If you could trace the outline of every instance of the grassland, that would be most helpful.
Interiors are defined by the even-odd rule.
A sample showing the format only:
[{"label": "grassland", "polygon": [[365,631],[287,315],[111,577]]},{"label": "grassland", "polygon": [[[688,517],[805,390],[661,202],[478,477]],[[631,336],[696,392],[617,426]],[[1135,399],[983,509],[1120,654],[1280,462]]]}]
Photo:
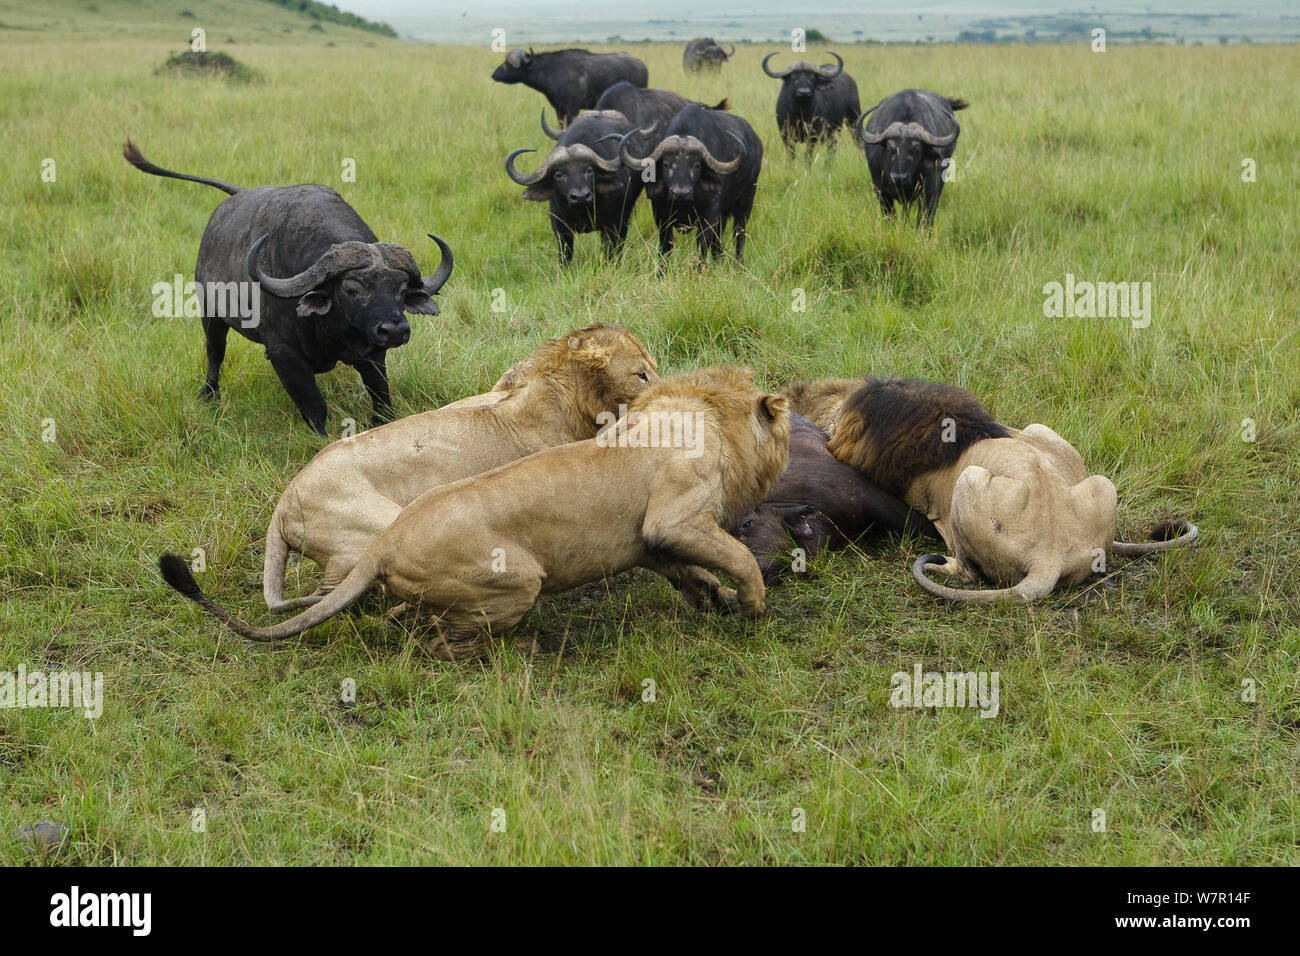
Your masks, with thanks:
[{"label": "grassland", "polygon": [[[0,862],[28,859],[7,833],[44,817],[73,829],[56,861],[91,864],[396,863],[1298,863],[1300,683],[1297,298],[1297,56],[1294,48],[844,48],[865,104],[906,85],[967,97],[957,167],[931,235],[882,220],[855,149],[790,162],[778,145],[773,110],[777,87],[745,50],[720,77],[684,78],[676,46],[637,47],[656,82],[708,101],[727,95],[768,144],[746,264],[696,270],[683,245],[664,279],[654,276],[650,211],[639,207],[624,259],[609,265],[586,236],[571,272],[559,274],[542,207],[523,203],[499,166],[511,147],[542,144],[537,93],[488,81],[499,55],[480,49],[408,45],[360,34],[332,48],[280,34],[229,49],[263,77],[246,85],[154,76],[181,39],[0,30],[0,126],[7,162],[0,299],[0,668],[102,670],[107,702],[98,721],[64,710],[0,710]],[[380,234],[432,264],[431,230],[451,241],[458,261],[437,318],[415,317],[413,341],[389,356],[395,402],[407,414],[480,390],[541,339],[594,320],[620,321],[643,338],[666,373],[719,362],[747,362],[768,385],[803,376],[897,373],[933,377],[975,389],[1007,424],[1050,423],[1120,488],[1122,534],[1174,513],[1197,521],[1205,541],[1193,552],[1117,565],[1107,584],[1055,595],[1031,608],[951,608],[917,592],[906,570],[921,543],[892,540],[824,558],[769,594],[770,616],[759,624],[693,614],[654,576],[639,572],[537,606],[520,626],[545,649],[529,660],[502,646],[480,664],[431,662],[414,641],[345,616],[282,651],[247,647],[160,584],[153,561],[161,550],[207,549],[206,588],[246,616],[265,620],[258,592],[264,524],[283,486],[319,447],[254,345],[232,337],[218,407],[197,401],[204,353],[196,321],[152,317],[152,284],[189,273],[216,190],[142,176],[119,159],[127,133],[160,165],[246,184],[320,182],[338,188]],[[1153,282],[1154,320],[1141,330],[1122,319],[1044,319],[1042,286],[1065,277]],[[1002,713],[890,708],[890,675],[923,669],[999,671]],[[334,429],[370,411],[358,378],[346,368],[322,377]],[[297,565],[291,587],[310,587],[312,568]],[[345,678],[357,683],[356,705],[339,700]],[[506,832],[491,832],[493,808],[505,809]],[[356,160],[356,183],[341,181],[343,159]],[[192,831],[193,808],[206,810],[206,832]]]}]

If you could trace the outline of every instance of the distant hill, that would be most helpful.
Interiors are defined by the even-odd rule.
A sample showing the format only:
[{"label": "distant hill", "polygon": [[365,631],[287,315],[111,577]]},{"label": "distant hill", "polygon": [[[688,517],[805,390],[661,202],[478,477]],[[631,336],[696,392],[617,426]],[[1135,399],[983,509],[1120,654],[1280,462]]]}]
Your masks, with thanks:
[{"label": "distant hill", "polygon": [[31,39],[34,33],[56,35],[92,33],[101,36],[154,37],[188,41],[194,28],[204,28],[210,43],[307,42],[363,42],[398,36],[391,26],[339,10],[336,6],[307,0],[40,0],[0,0],[0,43]]}]

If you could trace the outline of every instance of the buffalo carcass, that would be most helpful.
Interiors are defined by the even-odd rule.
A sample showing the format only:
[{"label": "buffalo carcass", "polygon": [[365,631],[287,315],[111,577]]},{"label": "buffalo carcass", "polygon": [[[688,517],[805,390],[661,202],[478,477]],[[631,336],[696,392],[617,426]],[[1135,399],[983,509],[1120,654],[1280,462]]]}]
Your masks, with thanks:
[{"label": "buffalo carcass", "polygon": [[[622,113],[634,127],[639,128],[647,146],[652,148],[662,139],[668,124],[675,115],[693,102],[678,93],[660,88],[640,88],[621,80],[605,91],[596,105],[596,111],[612,110]],[[558,141],[563,131],[553,129],[547,124],[544,109],[540,123],[547,136]],[[729,110],[729,101],[725,98],[710,109]]]},{"label": "buffalo carcass", "polygon": [[649,72],[642,61],[626,53],[594,54],[582,49],[537,53],[515,49],[508,53],[505,61],[492,74],[493,81],[509,84],[521,83],[544,94],[564,125],[573,121],[581,110],[595,107],[602,93],[617,82],[626,80],[636,86],[645,87]]},{"label": "buffalo carcass", "polygon": [[[441,250],[441,263],[432,275],[422,277],[409,250],[380,241],[361,218],[333,189],[319,185],[238,187],[218,180],[168,171],[149,162],[129,139],[122,150],[126,161],[145,173],[211,185],[230,195],[213,212],[201,239],[195,273],[206,340],[207,374],[200,395],[207,400],[219,397],[219,376],[230,328],[265,347],[267,358],[306,421],[320,434],[325,435],[326,404],[314,376],[329,371],[340,361],[356,368],[371,397],[376,424],[393,417],[386,367],[386,351],[409,341],[410,327],[403,312],[436,315],[440,311],[432,298],[452,274],[453,256],[445,241],[430,234]],[[235,290],[249,290],[240,305],[255,305],[255,311],[229,308]]]},{"label": "buffalo carcass", "polygon": [[875,191],[886,216],[892,215],[895,202],[906,208],[919,199],[918,223],[922,214],[931,224],[942,191],[946,172],[961,129],[953,113],[969,106],[965,100],[947,98],[926,90],[907,89],[885,99],[856,119],[854,126],[865,153]]},{"label": "buffalo carcass", "polygon": [[696,229],[701,259],[722,254],[722,234],[728,219],[733,219],[736,259],[742,263],[748,221],[752,210],[762,158],[762,143],[747,121],[728,113],[693,104],[677,113],[665,129],[663,138],[646,157],[638,157],[628,148],[636,143],[628,136],[619,147],[624,163],[642,175],[652,205],[659,236],[661,271],[673,248],[674,232]]},{"label": "buffalo carcass", "polygon": [[728,58],[735,54],[735,46],[730,44],[731,48],[729,52],[725,50],[710,37],[695,38],[687,44],[683,54],[683,66],[686,71],[695,72],[705,69],[719,70]]},{"label": "buffalo carcass", "polygon": [[792,547],[800,549],[809,561],[825,548],[836,549],[846,547],[868,532],[909,532],[938,538],[937,531],[926,518],[868,480],[856,469],[835,459],[827,448],[828,435],[808,419],[792,411],[789,466],[759,505],[738,516],[730,532],[753,552],[765,579],[769,583],[788,569],[790,562],[784,557]]},{"label": "buffalo carcass", "polygon": [[856,83],[843,69],[843,60],[838,54],[831,52],[837,64],[820,66],[808,60],[799,60],[783,70],[774,70],[768,65],[775,53],[768,54],[762,62],[762,69],[768,76],[783,80],[776,107],[777,122],[783,141],[792,155],[797,143],[807,142],[810,150],[823,140],[833,143],[833,138],[841,126],[851,125],[861,109]]},{"label": "buffalo carcass", "polygon": [[550,221],[557,240],[562,264],[567,265],[572,259],[575,233],[600,232],[607,255],[615,256],[625,239],[631,213],[643,186],[641,179],[624,166],[618,156],[619,140],[630,134],[634,141],[640,141],[633,126],[623,114],[615,110],[583,113],[563,134],[543,163],[530,173],[520,173],[513,164],[517,155],[534,151],[529,148],[514,149],[507,157],[505,163],[507,173],[514,182],[527,187],[522,198],[534,201],[548,201]]}]

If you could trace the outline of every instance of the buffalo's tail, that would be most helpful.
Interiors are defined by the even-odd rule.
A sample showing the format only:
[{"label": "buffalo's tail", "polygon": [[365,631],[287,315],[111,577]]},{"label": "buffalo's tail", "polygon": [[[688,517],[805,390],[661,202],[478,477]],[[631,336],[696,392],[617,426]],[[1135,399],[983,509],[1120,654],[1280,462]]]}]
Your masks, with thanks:
[{"label": "buffalo's tail", "polygon": [[200,183],[212,186],[232,195],[241,192],[243,188],[215,179],[179,173],[167,170],[157,166],[146,159],[133,142],[128,138],[123,146],[123,155],[127,162],[143,172],[153,175]]}]

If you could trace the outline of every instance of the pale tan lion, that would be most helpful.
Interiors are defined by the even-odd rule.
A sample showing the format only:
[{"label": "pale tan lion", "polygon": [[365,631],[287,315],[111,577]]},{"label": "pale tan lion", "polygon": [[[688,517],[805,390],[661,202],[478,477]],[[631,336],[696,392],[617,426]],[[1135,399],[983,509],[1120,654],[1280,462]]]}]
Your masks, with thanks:
[{"label": "pale tan lion", "polygon": [[[1009,597],[1021,603],[1036,600],[1059,586],[1071,586],[1105,569],[1105,554],[1137,555],[1183,546],[1197,538],[1198,528],[1181,521],[1156,526],[1150,543],[1115,542],[1117,496],[1113,483],[1102,475],[1090,475],[1079,452],[1049,427],[1035,423],[1020,431],[998,424],[971,393],[959,388],[913,379],[869,380],[845,402],[837,432],[828,445],[831,453],[930,518],[953,555],[924,554],[914,562],[913,577],[926,592],[955,601],[993,603]],[[1009,586],[995,590],[957,589],[934,583],[924,572],[929,567],[969,583],[985,580]]]},{"label": "pale tan lion", "polygon": [[388,595],[434,620],[430,651],[449,660],[477,654],[488,629],[502,631],[514,625],[541,595],[557,593],[639,566],[664,574],[696,607],[718,602],[722,588],[707,568],[728,575],[738,587],[734,598],[742,614],[753,617],[765,613],[763,577],[750,551],[723,530],[739,511],[757,504],[787,465],[789,437],[788,401],[755,389],[747,370],[725,368],[688,373],[649,388],[637,399],[628,415],[592,439],[549,449],[477,476],[436,488],[420,496],[386,529],[333,592],[299,615],[272,627],[254,627],[237,620],[200,591],[183,559],[165,554],[159,563],[166,582],[247,638],[271,642],[299,634],[351,606],[378,581]]},{"label": "pale tan lion", "polygon": [[[629,401],[659,378],[655,361],[633,334],[612,325],[596,324],[547,341],[506,373],[491,392],[393,422],[333,443],[320,451],[296,476],[283,493],[267,529],[263,581],[265,602],[274,612],[314,603],[346,577],[362,554],[411,502],[433,487],[474,475],[549,447],[595,436],[598,416]],[[302,553],[324,569],[321,583],[312,595],[286,600],[283,595],[286,563],[290,550]]]}]

